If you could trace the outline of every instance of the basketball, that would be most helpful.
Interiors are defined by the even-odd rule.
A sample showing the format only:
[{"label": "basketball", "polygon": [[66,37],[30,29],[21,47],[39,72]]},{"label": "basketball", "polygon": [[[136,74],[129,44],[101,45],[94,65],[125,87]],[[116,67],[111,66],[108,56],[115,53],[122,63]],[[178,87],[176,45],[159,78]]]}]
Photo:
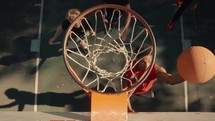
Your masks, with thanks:
[{"label": "basketball", "polygon": [[203,83],[209,81],[214,76],[215,72],[215,57],[213,53],[211,51],[204,47],[198,46],[192,46],[192,47],[185,49],[179,56],[177,60],[177,66],[178,72],[182,77],[183,78],[189,82],[196,83]]}]

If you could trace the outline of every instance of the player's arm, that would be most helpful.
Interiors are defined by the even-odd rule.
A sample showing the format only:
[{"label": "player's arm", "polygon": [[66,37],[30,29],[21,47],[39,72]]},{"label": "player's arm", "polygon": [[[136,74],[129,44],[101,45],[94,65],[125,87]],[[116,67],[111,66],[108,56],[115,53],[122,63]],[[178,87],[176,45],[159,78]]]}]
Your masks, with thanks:
[{"label": "player's arm", "polygon": [[56,31],[53,37],[49,40],[49,44],[52,45],[57,39],[64,31],[61,26],[59,26]]},{"label": "player's arm", "polygon": [[59,26],[58,27],[53,37],[49,40],[49,44],[52,45],[58,38],[62,33],[68,29],[71,23],[70,24],[69,20],[65,19],[61,25]]},{"label": "player's arm", "polygon": [[15,101],[13,102],[5,105],[1,105],[0,108],[9,108],[17,105],[17,102]]},{"label": "player's arm", "polygon": [[156,72],[156,74],[157,78],[165,82],[165,83],[173,85],[181,83],[185,81],[179,74],[171,74],[167,72],[166,71],[163,67],[157,67]]},{"label": "player's arm", "polygon": [[89,35],[94,36],[95,36],[95,33],[91,26],[91,22],[90,21],[82,20],[82,23],[83,27],[86,31],[85,35],[86,34],[87,36],[91,36]]},{"label": "player's arm", "polygon": [[[127,29],[128,29],[131,18],[131,14],[128,14],[126,18],[125,24],[126,22],[125,26],[125,30],[122,34],[122,40],[125,41],[126,39],[127,33]],[[126,4],[125,7],[128,7],[126,8],[131,9],[130,3]]]},{"label": "player's arm", "polygon": [[23,111],[24,110],[24,106],[26,105],[22,104],[19,104],[18,107],[18,111]]}]

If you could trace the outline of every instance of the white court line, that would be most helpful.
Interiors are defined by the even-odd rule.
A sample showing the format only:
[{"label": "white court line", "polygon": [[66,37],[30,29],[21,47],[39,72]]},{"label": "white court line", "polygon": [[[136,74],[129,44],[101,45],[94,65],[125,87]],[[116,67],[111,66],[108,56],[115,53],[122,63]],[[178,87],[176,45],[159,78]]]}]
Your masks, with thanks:
[{"label": "white court line", "polygon": [[[36,59],[36,67],[35,82],[35,90],[34,105],[34,111],[37,112],[37,108],[38,96],[38,89],[39,75],[39,70],[40,56],[40,49],[39,49],[37,58]],[[38,38],[38,45],[40,45],[41,39],[42,26],[43,12],[44,0],[41,0],[41,3],[39,4],[34,5],[36,6],[40,6],[40,16],[39,23]]]},{"label": "white court line", "polygon": [[[182,48],[183,50],[191,46],[191,40],[185,40],[184,33],[183,20],[183,16],[181,16],[180,20],[181,30],[181,34]],[[187,81],[184,81],[184,92],[185,100],[184,98],[185,104],[185,111],[188,112],[189,111],[188,106],[188,90]]]}]

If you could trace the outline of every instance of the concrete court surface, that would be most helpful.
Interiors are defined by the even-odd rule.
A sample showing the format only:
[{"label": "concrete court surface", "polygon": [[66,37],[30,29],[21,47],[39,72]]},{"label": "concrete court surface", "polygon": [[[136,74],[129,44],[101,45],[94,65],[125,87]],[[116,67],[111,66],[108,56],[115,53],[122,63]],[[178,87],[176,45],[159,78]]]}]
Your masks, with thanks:
[{"label": "concrete court surface", "polygon": [[[0,114],[0,117],[2,121],[6,121],[17,120],[18,117],[19,121],[89,121],[90,119],[90,113],[88,112],[60,112],[23,112],[4,112]],[[182,121],[180,120],[189,121],[213,121],[215,117],[214,113],[204,112],[205,113],[189,112],[190,113],[184,112],[177,112],[179,113],[171,112],[150,112],[152,113],[144,112],[140,112],[138,113],[132,113],[127,115],[127,121]],[[204,117],[208,117],[207,119]]]},{"label": "concrete court surface", "polygon": [[[61,47],[60,42],[63,38],[63,35],[54,46],[49,46],[48,41],[53,35],[58,25],[62,22],[65,17],[66,12],[68,8],[78,8],[82,11],[100,3],[96,0],[91,1],[81,0],[69,0],[65,1],[59,0],[44,0],[44,4],[41,5],[41,0],[9,0],[2,2],[0,9],[0,24],[1,28],[0,37],[0,92],[1,97],[0,102],[0,111],[33,111],[56,112],[86,112],[90,111],[90,105],[89,100],[79,86],[72,80],[65,67],[60,49]],[[215,54],[215,43],[214,45],[215,36],[214,32],[215,18],[213,14],[214,8],[214,0],[201,1],[197,9],[193,12],[188,8],[184,13],[182,20],[177,22],[173,30],[167,30],[165,27],[167,22],[170,20],[177,8],[176,4],[176,0],[152,0],[150,1],[142,0],[131,1],[131,7],[145,19],[151,26],[156,38],[158,51],[156,62],[166,68],[170,73],[177,73],[176,62],[178,56],[182,50],[182,39],[186,45],[190,41],[192,45],[200,45],[208,48]],[[187,88],[188,102],[185,101],[184,84],[175,85],[175,86],[166,85],[158,81],[154,88],[156,98],[152,99],[146,98],[142,96],[132,96],[131,100],[134,108],[137,112],[183,112],[187,111],[196,112],[215,112],[215,96],[214,91],[215,77],[208,82],[204,84],[194,84],[188,83]],[[37,53],[30,51],[32,40],[40,40],[40,55],[38,59]],[[5,91],[15,90],[10,93],[14,98],[10,99],[5,95]],[[35,99],[37,99],[37,105],[35,105]],[[42,96],[44,98],[36,98]]]}]

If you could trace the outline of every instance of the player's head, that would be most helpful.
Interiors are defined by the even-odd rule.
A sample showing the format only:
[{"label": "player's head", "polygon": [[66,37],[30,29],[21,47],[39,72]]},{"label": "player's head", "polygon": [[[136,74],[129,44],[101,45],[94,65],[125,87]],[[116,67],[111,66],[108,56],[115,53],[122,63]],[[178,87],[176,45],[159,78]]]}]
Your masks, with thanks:
[{"label": "player's head", "polygon": [[153,49],[151,45],[145,44],[141,47],[137,47],[135,51],[135,53],[138,53],[137,58],[138,59],[139,59],[145,56],[151,55],[152,51],[152,49]]},{"label": "player's head", "polygon": [[17,90],[19,89],[11,88],[5,91],[5,95],[10,99],[15,99],[17,94],[18,94],[19,91]]},{"label": "player's head", "polygon": [[80,15],[80,11],[77,9],[69,9],[67,13],[66,19],[71,22],[74,21],[75,18],[79,15]]},{"label": "player's head", "polygon": [[138,47],[135,52],[138,53],[137,57],[138,58],[136,59],[141,61],[137,64],[137,70],[140,70],[145,71],[149,66],[151,62],[152,58],[151,54],[152,52],[152,46],[148,45],[149,44],[145,44],[141,47],[142,48]]}]

